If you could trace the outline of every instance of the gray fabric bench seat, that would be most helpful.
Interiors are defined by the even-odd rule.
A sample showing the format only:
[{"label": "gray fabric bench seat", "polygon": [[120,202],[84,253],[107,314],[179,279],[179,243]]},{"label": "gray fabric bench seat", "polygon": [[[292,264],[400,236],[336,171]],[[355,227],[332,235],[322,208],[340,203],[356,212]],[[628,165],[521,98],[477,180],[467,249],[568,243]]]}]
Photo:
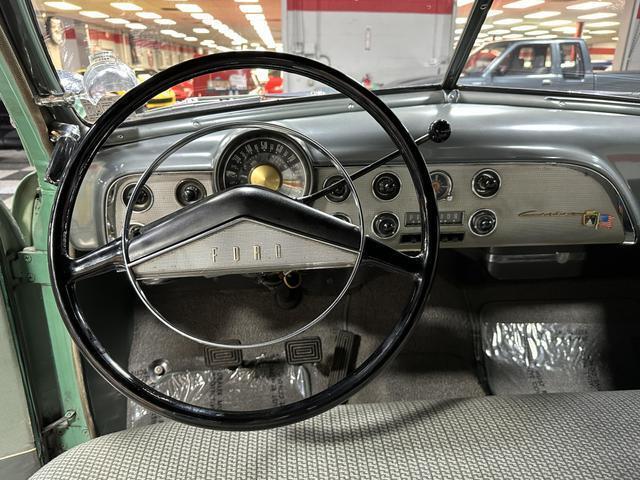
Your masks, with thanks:
[{"label": "gray fabric bench seat", "polygon": [[474,478],[483,479],[566,478],[640,478],[640,390],[576,394],[559,394],[480,398],[429,402],[344,405],[316,418],[289,427],[253,432],[228,432],[205,430],[170,422],[127,430],[95,439],[66,452],[44,467],[32,478],[36,480],[111,479],[159,480],[164,479],[254,479],[261,478],[296,479],[354,478],[397,479],[429,478],[446,479]]}]

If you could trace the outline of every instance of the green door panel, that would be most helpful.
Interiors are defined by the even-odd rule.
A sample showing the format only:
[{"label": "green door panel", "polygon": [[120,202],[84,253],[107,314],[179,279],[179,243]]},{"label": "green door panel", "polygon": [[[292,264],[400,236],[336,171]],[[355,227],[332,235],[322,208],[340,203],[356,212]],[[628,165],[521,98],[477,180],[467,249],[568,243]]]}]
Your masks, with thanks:
[{"label": "green door panel", "polygon": [[[14,242],[5,243],[1,252],[3,267],[2,289],[18,336],[19,358],[23,364],[23,379],[26,384],[27,395],[32,401],[36,441],[47,424],[57,420],[68,412],[74,412],[71,422],[63,422],[42,437],[48,448],[41,451],[42,456],[47,457],[49,452],[66,450],[91,438],[92,432],[89,411],[85,398],[81,367],[71,340],[64,326],[49,284],[48,266],[46,261],[49,218],[56,188],[43,181],[50,157],[52,147],[43,115],[35,103],[34,98],[4,31],[0,27],[0,96],[15,125],[30,163],[36,170],[35,177],[25,179],[18,190],[13,207],[22,235],[20,241],[29,246],[26,250]],[[16,224],[5,210],[0,215],[0,232],[13,229]]]}]

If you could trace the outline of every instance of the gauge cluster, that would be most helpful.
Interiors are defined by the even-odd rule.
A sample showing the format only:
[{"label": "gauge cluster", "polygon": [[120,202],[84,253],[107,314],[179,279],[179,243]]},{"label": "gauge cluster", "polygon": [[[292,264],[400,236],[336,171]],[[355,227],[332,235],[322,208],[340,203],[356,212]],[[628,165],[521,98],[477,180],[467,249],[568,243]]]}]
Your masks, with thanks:
[{"label": "gauge cluster", "polygon": [[[624,237],[623,223],[615,220],[616,208],[597,174],[567,165],[522,162],[518,164],[490,164],[456,163],[430,165],[431,181],[438,203],[442,245],[446,247],[474,247],[595,243],[621,243]],[[340,181],[342,177],[334,167],[314,165],[304,145],[285,135],[269,131],[246,130],[231,139],[207,169],[160,171],[153,174],[132,205],[132,226],[138,228],[217,192],[240,185],[254,185],[274,190],[293,198],[299,198]],[[412,180],[405,165],[387,164],[353,181],[363,214],[362,223],[366,233],[397,249],[410,251],[420,249],[422,220]],[[132,173],[118,178],[109,186],[105,208],[107,241],[120,235],[125,210],[138,177]],[[346,183],[342,182],[324,196],[315,200],[312,206],[348,222],[360,224],[354,193]],[[356,172],[361,166],[346,165],[348,173]],[[565,185],[572,185],[574,194],[568,195]]]},{"label": "gauge cluster", "polygon": [[308,194],[312,184],[312,172],[309,158],[303,147],[294,140],[274,132],[253,131],[238,136],[225,150],[217,164],[215,177],[218,189],[223,190],[231,187],[249,184],[261,186],[277,191],[292,198],[298,198]]}]

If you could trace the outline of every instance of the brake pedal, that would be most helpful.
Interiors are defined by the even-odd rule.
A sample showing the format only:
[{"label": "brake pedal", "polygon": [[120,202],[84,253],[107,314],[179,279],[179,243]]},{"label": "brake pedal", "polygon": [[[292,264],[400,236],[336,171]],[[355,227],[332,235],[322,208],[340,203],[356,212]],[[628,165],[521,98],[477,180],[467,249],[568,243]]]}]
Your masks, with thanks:
[{"label": "brake pedal", "polygon": [[[243,354],[241,349],[220,348],[216,347],[204,346],[204,360],[206,365],[215,369],[234,368],[241,367],[243,360]],[[240,345],[240,340],[229,340],[223,343]]]}]

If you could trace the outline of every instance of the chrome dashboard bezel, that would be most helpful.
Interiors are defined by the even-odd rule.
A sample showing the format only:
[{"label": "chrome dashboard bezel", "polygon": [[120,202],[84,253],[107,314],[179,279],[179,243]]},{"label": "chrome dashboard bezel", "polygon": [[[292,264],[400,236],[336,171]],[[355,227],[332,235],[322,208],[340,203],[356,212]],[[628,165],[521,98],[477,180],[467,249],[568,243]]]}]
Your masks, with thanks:
[{"label": "chrome dashboard bezel", "polygon": [[[491,199],[497,196],[500,191],[502,187],[502,178],[500,174],[496,170],[492,168],[482,168],[475,173],[474,173],[471,179],[471,189],[474,194],[480,199],[485,200]],[[498,190],[492,195],[488,196],[483,196],[479,194],[476,190],[475,185],[475,180],[477,176],[481,173],[487,171],[494,173],[497,177],[499,182]]]},{"label": "chrome dashboard bezel", "polygon": [[442,198],[438,198],[436,192],[436,201],[443,201],[450,200],[453,196],[454,184],[453,179],[449,173],[444,170],[435,170],[430,173],[431,181],[434,174],[440,174],[448,178],[449,182],[449,187],[446,193]]}]

